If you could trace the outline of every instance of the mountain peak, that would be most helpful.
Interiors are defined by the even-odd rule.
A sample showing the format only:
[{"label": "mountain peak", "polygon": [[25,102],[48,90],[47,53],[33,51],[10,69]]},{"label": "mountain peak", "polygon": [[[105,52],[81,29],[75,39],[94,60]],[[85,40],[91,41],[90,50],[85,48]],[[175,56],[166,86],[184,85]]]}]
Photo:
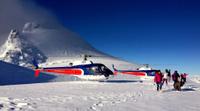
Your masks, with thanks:
[{"label": "mountain peak", "polygon": [[33,58],[34,59],[36,59],[39,63],[44,62],[46,61],[47,57],[38,49],[30,42],[25,39],[18,31],[14,29],[15,30],[11,30],[7,40],[5,42],[0,49],[1,55],[0,53],[0,58],[4,61],[18,65],[23,66],[31,66]]}]

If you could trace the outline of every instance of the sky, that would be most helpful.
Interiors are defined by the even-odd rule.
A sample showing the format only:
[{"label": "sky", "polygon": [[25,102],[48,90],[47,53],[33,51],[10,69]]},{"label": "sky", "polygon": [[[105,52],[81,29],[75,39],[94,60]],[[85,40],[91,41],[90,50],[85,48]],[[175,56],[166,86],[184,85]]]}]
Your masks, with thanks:
[{"label": "sky", "polygon": [[162,69],[168,68],[192,74],[200,74],[199,66],[200,67],[200,30],[200,1],[188,0],[117,0],[36,0],[38,5],[42,6],[53,12],[61,23],[67,28],[77,33],[86,40],[93,46],[99,50],[109,54],[126,60],[132,62],[142,64],[150,64],[152,67]]}]

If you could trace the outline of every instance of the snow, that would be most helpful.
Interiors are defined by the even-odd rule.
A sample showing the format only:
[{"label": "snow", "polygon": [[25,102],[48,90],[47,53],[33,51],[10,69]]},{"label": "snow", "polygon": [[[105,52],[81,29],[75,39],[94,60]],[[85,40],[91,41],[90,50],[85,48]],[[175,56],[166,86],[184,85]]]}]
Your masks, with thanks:
[{"label": "snow", "polygon": [[54,79],[55,78],[57,77],[53,75],[43,74],[38,78],[35,78],[34,75],[34,71],[31,70],[26,68],[10,64],[3,62],[0,61],[0,85],[5,85],[22,84],[27,84],[34,83],[47,82]]},{"label": "snow", "polygon": [[191,77],[193,79],[191,80],[197,83],[200,83],[200,76],[198,75],[193,75],[189,77]]},{"label": "snow", "polygon": [[41,67],[63,66],[67,66],[71,63],[77,64],[83,61],[83,55],[92,55],[87,60],[96,63],[102,63],[112,70],[112,64],[114,64],[116,68],[121,70],[136,69],[140,67],[139,65],[116,58],[97,50],[84,40],[78,35],[62,26],[54,17],[53,15],[46,10],[36,5],[33,1],[14,0],[1,0],[0,3],[0,34],[0,59],[3,61],[0,61],[0,110],[6,111],[11,110],[17,111],[21,110],[26,111],[65,111],[117,111],[144,111],[148,110],[161,111],[198,111],[200,107],[199,98],[200,100],[200,76],[190,77],[181,91],[174,91],[171,82],[169,86],[164,86],[163,92],[157,92],[154,83],[150,80],[141,81],[139,78],[128,75],[119,75],[111,77],[109,80],[99,81],[82,81],[78,78],[73,76],[59,75],[43,73],[37,78],[34,77],[34,71],[29,68],[33,59],[37,59]]},{"label": "snow", "polygon": [[200,84],[188,80],[187,84],[182,88],[182,91],[174,91],[172,87],[172,83],[170,83],[170,86],[164,86],[164,92],[157,92],[155,87],[152,81],[147,81],[141,82],[136,79],[122,81],[117,79],[115,80],[111,80],[99,82],[89,81],[59,82],[53,83],[43,83],[24,85],[4,86],[0,86],[0,110],[8,110],[12,108],[14,110],[20,110],[55,111],[78,111],[76,110],[85,111],[120,111],[124,110],[129,111],[144,111],[148,110],[159,111],[198,111],[200,107],[199,98],[200,100]]},{"label": "snow", "polygon": [[[79,56],[83,54],[104,55],[100,52],[95,49],[89,44],[76,34],[68,30],[63,28],[64,29],[50,28],[46,28],[41,25],[36,28],[28,28],[27,30],[27,24],[29,24],[30,25],[32,23],[26,23],[25,26],[24,31],[23,29],[22,34],[38,48],[48,57],[66,57],[71,56],[71,57],[75,56]],[[31,27],[33,26],[29,26]]]},{"label": "snow", "polygon": [[45,62],[47,58],[43,53],[29,42],[21,35],[19,33],[17,30],[11,30],[10,35],[9,33],[8,39],[0,48],[0,57],[3,61],[18,65],[28,67],[32,66],[32,62],[34,58],[35,59],[40,63]]},{"label": "snow", "polygon": [[[173,90],[172,83],[170,83],[168,87],[164,85],[163,92],[157,92],[154,84],[152,80],[148,80],[142,81],[138,78],[130,75],[120,75],[114,76],[108,80],[100,81],[81,81],[77,78],[74,78],[66,76],[57,76],[50,74],[43,74],[38,78],[34,78],[34,74],[32,70],[4,62],[0,62],[0,101],[0,110],[12,110],[16,111],[20,110],[33,111],[72,111],[76,110],[87,111],[119,111],[123,110],[130,111],[135,110],[144,111],[148,110],[161,111],[174,111],[175,108],[178,111],[197,111],[200,107],[199,98],[200,100],[200,84],[195,80],[200,80],[200,76],[189,77],[186,84],[180,92]],[[100,61],[106,58],[101,58],[99,58]],[[114,62],[111,58],[109,62]],[[19,84],[25,84],[23,85],[17,85]]]}]

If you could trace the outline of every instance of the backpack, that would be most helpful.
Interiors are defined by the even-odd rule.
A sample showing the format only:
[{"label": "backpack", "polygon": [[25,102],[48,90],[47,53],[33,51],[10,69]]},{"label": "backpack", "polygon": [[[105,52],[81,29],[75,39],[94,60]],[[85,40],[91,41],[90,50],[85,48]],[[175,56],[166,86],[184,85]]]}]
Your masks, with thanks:
[{"label": "backpack", "polygon": [[172,75],[172,80],[175,81],[176,81],[177,77],[176,78],[175,74]]}]

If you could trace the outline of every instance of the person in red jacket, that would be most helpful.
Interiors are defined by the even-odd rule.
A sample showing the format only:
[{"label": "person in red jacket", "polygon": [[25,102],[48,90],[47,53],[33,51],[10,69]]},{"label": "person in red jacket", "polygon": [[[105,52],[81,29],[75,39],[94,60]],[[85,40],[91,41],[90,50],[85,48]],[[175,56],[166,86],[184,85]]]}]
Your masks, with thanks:
[{"label": "person in red jacket", "polygon": [[163,84],[162,80],[163,76],[160,70],[158,71],[156,71],[154,79],[155,84],[156,82],[157,87],[157,91],[163,90],[162,89],[162,84]]},{"label": "person in red jacket", "polygon": [[181,88],[186,82],[186,78],[188,74],[184,73],[185,74],[181,74],[180,78],[181,76],[181,82],[180,80],[181,84]]}]

